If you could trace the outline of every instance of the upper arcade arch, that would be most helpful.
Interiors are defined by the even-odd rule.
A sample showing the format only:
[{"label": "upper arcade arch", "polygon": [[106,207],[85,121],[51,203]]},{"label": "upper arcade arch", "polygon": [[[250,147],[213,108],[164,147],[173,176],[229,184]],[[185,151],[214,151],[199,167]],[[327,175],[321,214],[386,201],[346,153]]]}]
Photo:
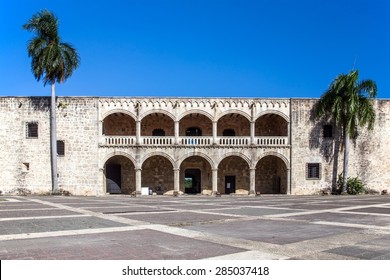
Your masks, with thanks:
[{"label": "upper arcade arch", "polygon": [[192,114],[198,115],[202,115],[206,117],[211,121],[213,121],[214,118],[213,117],[209,112],[199,109],[190,109],[192,110],[188,110],[181,114],[177,117],[177,120],[180,121],[185,117]]},{"label": "upper arcade arch", "polygon": [[250,136],[250,120],[244,116],[244,115],[231,112],[231,113],[223,115],[223,116],[218,119],[217,128],[217,136],[225,136],[224,133],[225,130],[229,130],[234,131],[234,135],[232,136]]},{"label": "upper arcade arch", "polygon": [[289,132],[288,131],[288,121],[283,114],[278,112],[278,113],[273,112],[271,113],[264,113],[257,118],[255,122],[255,136],[288,136]]},{"label": "upper arcade arch", "polygon": [[167,110],[161,109],[151,109],[153,110],[149,110],[143,113],[139,116],[139,120],[142,122],[143,119],[148,116],[154,114],[162,114],[167,116],[174,121],[176,120],[176,116],[174,114]]},{"label": "upper arcade arch", "polygon": [[137,116],[132,112],[128,110],[116,108],[117,109],[112,109],[108,111],[107,111],[101,115],[101,120],[103,120],[108,116],[116,113],[121,114],[127,115],[131,117],[135,121],[137,120]]},{"label": "upper arcade arch", "polygon": [[215,120],[218,121],[222,118],[227,115],[233,115],[231,114],[238,115],[239,115],[245,118],[250,122],[251,120],[251,116],[247,113],[241,110],[234,109],[230,109],[226,111],[224,111],[220,113],[216,116]]}]

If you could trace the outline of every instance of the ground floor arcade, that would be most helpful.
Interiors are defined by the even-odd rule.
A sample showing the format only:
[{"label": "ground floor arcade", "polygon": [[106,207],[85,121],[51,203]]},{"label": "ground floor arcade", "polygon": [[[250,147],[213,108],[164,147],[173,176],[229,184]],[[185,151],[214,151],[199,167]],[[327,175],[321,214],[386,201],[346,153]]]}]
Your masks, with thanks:
[{"label": "ground floor arcade", "polygon": [[187,194],[217,193],[224,194],[244,193],[253,194],[259,192],[263,194],[290,194],[289,183],[290,173],[289,164],[282,155],[265,155],[254,163],[244,156],[236,155],[228,155],[216,163],[206,156],[200,155],[190,155],[178,161],[173,160],[170,156],[162,154],[154,154],[144,158],[143,162],[139,164],[131,157],[124,153],[110,156],[104,161],[103,172],[103,184],[104,192],[113,194],[117,193],[126,194],[140,193],[142,188],[148,188],[155,194],[171,194],[175,192]]}]

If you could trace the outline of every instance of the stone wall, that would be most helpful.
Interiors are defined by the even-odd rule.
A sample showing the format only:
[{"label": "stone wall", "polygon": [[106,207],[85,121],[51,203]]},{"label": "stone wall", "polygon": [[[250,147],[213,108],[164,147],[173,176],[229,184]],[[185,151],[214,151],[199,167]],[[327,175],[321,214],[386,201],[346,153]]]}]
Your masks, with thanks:
[{"label": "stone wall", "polygon": [[[27,188],[33,193],[46,193],[51,191],[50,148],[49,98],[45,97],[0,98],[0,114],[2,119],[0,133],[0,145],[2,149],[0,157],[3,167],[1,171],[2,187],[3,193],[15,193],[18,188]],[[102,192],[96,188],[100,180],[98,164],[98,145],[97,110],[95,98],[57,98],[57,139],[65,142],[65,156],[58,156],[58,173],[59,187],[72,193],[91,195]],[[26,138],[26,126],[27,122],[38,122],[38,138]]]},{"label": "stone wall", "polygon": [[[315,121],[313,109],[317,101],[316,99],[293,99],[291,103],[291,141],[293,144],[291,150],[292,194],[310,194],[319,193],[322,189],[334,187],[338,174],[342,173],[343,167],[343,157],[341,133],[333,126],[334,137],[330,138],[325,138],[323,134],[323,125],[331,123],[324,121]],[[349,165],[349,175],[353,177],[357,176],[363,180],[369,188],[379,191],[385,189],[389,190],[390,182],[390,175],[388,171],[390,168],[390,161],[388,155],[390,148],[388,137],[390,130],[390,100],[378,100],[374,103],[376,110],[377,118],[373,132],[369,131],[365,128],[359,129],[357,138],[351,141]],[[321,167],[321,174],[320,179],[306,179],[306,173],[307,163],[320,163]]]}]

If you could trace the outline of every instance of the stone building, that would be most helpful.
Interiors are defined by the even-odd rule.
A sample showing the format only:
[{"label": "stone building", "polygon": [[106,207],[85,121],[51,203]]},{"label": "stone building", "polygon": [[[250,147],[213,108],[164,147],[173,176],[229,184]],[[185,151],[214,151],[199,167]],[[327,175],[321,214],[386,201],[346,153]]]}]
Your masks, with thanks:
[{"label": "stone building", "polygon": [[[314,99],[255,99],[233,98],[117,98],[92,97],[62,97],[57,99],[58,176],[60,188],[76,195],[96,195],[120,193],[129,194],[148,189],[157,194],[171,194],[175,192],[191,194],[212,193],[229,194],[233,193],[292,194],[318,194],[322,190],[333,186],[338,173],[342,172],[342,154],[338,130],[331,123],[313,120]],[[0,190],[4,194],[27,190],[37,194],[51,191],[50,160],[49,97],[0,97],[0,141],[1,183]],[[350,165],[351,176],[360,176],[370,189],[380,190],[389,189],[390,175],[387,171],[390,166],[388,136],[390,132],[390,102],[386,100],[375,100],[377,119],[374,131],[361,130],[351,146]]]}]

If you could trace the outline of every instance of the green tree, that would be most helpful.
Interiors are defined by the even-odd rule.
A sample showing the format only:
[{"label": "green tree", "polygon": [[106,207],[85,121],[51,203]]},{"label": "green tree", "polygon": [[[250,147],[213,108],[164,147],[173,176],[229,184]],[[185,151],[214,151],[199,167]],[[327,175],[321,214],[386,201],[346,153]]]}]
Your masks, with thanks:
[{"label": "green tree", "polygon": [[343,183],[342,191],[346,192],[348,176],[348,168],[350,143],[350,138],[356,135],[358,127],[363,127],[367,125],[369,130],[373,129],[376,114],[373,104],[373,100],[377,95],[377,88],[376,83],[372,80],[366,80],[358,81],[359,72],[355,69],[346,74],[340,74],[331,84],[328,89],[321,97],[316,106],[316,117],[320,118],[324,117],[329,119],[335,123],[342,131],[344,147]]},{"label": "green tree", "polygon": [[73,71],[79,66],[79,56],[76,50],[71,44],[62,42],[58,32],[58,18],[51,12],[47,10],[42,10],[32,16],[27,23],[23,25],[23,29],[34,32],[35,36],[29,41],[27,46],[28,56],[31,57],[31,69],[37,81],[43,80],[45,86],[51,84],[50,126],[51,148],[51,166],[52,192],[57,194],[58,190],[57,169],[57,148],[56,125],[56,107],[55,84],[63,82],[72,75]]}]

